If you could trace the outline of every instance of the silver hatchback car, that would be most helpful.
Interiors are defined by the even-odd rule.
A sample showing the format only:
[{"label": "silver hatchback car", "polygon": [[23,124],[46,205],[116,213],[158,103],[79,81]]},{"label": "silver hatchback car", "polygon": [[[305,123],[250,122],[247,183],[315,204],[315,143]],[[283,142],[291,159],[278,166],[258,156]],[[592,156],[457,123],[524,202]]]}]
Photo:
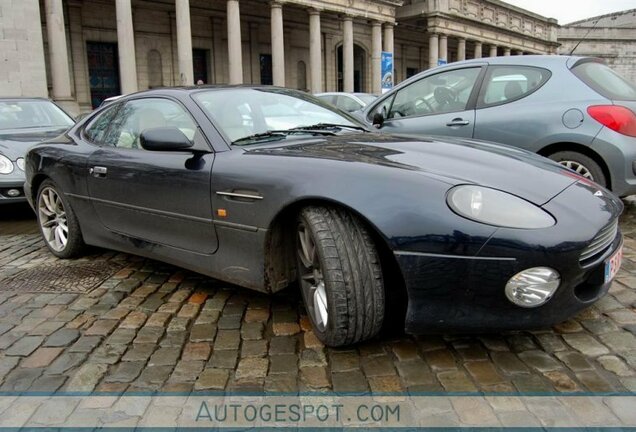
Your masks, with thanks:
[{"label": "silver hatchback car", "polygon": [[425,71],[407,80],[365,108],[362,114],[365,121],[388,133],[455,136],[497,142],[522,148],[553,159],[622,196],[636,194],[636,85],[626,80],[598,59],[586,57],[558,56],[513,56],[476,59],[459,62]]}]

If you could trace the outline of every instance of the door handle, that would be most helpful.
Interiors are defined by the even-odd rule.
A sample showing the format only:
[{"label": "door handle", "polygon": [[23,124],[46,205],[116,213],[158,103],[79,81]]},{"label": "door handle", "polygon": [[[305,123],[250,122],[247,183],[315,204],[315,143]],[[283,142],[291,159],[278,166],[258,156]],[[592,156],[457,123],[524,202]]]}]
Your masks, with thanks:
[{"label": "door handle", "polygon": [[458,126],[466,126],[470,124],[470,122],[461,118],[455,118],[450,122],[445,125],[449,127]]},{"label": "door handle", "polygon": [[96,166],[94,167],[89,168],[89,172],[92,176],[97,177],[105,177],[107,173],[107,167]]}]

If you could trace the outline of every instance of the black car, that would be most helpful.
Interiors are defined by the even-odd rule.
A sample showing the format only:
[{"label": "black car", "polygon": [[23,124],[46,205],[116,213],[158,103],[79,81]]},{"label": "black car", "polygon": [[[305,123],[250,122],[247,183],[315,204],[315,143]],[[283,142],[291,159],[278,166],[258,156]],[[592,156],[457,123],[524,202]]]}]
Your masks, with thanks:
[{"label": "black car", "polygon": [[24,157],[30,145],[59,135],[75,123],[73,119],[50,100],[35,98],[0,98],[0,205],[17,202],[26,202],[23,189],[25,179],[24,172]]},{"label": "black car", "polygon": [[126,96],[96,111],[61,137],[34,147],[28,152],[26,193],[38,216],[41,231],[51,252],[62,259],[80,254],[87,243],[166,261],[226,281],[264,292],[277,292],[298,280],[309,317],[320,340],[335,347],[374,337],[385,320],[397,320],[398,316],[385,316],[388,302],[402,301],[406,308],[404,327],[410,333],[542,328],[566,319],[605,295],[621,263],[622,238],[618,223],[622,202],[605,189],[547,159],[515,148],[461,139],[425,139],[372,133],[349,115],[303,93],[280,88],[239,86],[162,89]]}]

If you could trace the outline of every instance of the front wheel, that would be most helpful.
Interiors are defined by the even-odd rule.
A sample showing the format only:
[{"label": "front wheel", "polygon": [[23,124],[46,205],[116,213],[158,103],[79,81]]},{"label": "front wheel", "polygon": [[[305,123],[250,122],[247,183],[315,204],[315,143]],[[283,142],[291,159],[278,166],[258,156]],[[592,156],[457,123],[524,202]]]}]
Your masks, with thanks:
[{"label": "front wheel", "polygon": [[356,343],[370,338],[376,335],[382,327],[385,309],[384,286],[379,256],[369,233],[358,219],[344,210],[324,207],[307,207],[300,212],[297,225],[296,244],[299,282],[305,306],[317,337],[326,345],[335,347]]},{"label": "front wheel", "polygon": [[603,187],[607,187],[607,181],[601,168],[594,160],[587,156],[577,152],[567,151],[562,151],[550,155],[549,158],[570,169],[582,176],[597,183]]},{"label": "front wheel", "polygon": [[60,258],[70,258],[79,255],[83,250],[85,246],[77,219],[73,210],[60,190],[51,180],[45,180],[40,186],[37,197],[36,206],[37,218],[41,233],[49,250],[55,255]]}]

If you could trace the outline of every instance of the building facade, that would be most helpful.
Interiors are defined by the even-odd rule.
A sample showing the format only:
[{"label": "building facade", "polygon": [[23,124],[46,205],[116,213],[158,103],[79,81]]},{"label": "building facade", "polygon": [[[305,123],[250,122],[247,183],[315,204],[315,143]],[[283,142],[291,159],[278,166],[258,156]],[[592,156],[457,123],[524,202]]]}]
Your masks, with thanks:
[{"label": "building facade", "polygon": [[559,50],[560,54],[569,54],[574,50],[574,55],[601,57],[610,66],[624,77],[636,83],[636,9],[624,11],[590,18],[572,23],[561,27],[558,32],[558,40],[562,44]]},{"label": "building facade", "polygon": [[9,67],[0,70],[0,96],[49,96],[74,113],[89,111],[107,97],[160,86],[191,85],[199,82],[273,84],[310,91],[347,91],[380,92],[380,58],[383,50],[394,54],[394,77],[397,82],[437,64],[469,58],[532,53],[557,53],[557,22],[496,0],[102,0],[0,0],[0,60]]}]

